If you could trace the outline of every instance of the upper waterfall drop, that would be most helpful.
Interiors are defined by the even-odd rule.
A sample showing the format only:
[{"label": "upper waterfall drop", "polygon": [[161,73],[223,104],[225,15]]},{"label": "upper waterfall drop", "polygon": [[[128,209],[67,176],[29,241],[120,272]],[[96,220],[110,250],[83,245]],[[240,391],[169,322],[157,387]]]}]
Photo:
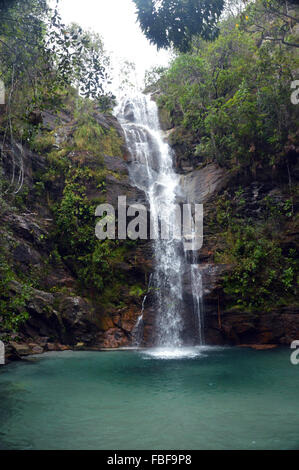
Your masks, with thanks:
[{"label": "upper waterfall drop", "polygon": [[[152,278],[151,283],[155,298],[156,320],[155,342],[158,347],[180,347],[184,344],[182,336],[184,325],[183,318],[183,277],[186,270],[187,259],[184,252],[182,236],[178,236],[172,230],[175,225],[177,214],[177,203],[180,190],[180,177],[173,169],[173,151],[164,139],[160,125],[157,105],[150,96],[138,93],[121,97],[115,113],[123,129],[132,161],[129,166],[130,177],[133,183],[145,192],[149,205],[150,213],[154,221],[152,237],[154,250],[155,268]],[[194,266],[190,272],[190,283],[201,281],[201,277],[194,274],[196,269]],[[196,286],[195,291],[194,307],[199,308],[200,302],[197,294],[202,291],[202,287]],[[143,328],[142,313],[135,328]],[[159,236],[162,225],[169,237]],[[137,330],[136,337],[141,338],[141,333]],[[202,344],[202,331],[198,335]],[[201,329],[201,321],[199,321],[199,329]]]}]

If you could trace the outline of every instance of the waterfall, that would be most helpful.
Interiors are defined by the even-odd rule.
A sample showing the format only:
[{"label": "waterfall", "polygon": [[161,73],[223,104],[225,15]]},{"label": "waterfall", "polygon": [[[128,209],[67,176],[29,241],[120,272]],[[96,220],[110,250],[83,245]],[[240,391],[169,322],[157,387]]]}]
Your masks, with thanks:
[{"label": "waterfall", "polygon": [[[157,104],[147,95],[137,93],[130,96],[125,96],[120,100],[115,113],[123,129],[132,161],[129,166],[130,177],[133,184],[144,191],[148,200],[151,217],[155,222],[152,228],[151,236],[153,240],[155,269],[151,281],[155,299],[156,321],[155,342],[157,346],[170,347],[179,347],[183,345],[182,335],[184,326],[183,317],[183,277],[186,272],[186,259],[184,255],[183,238],[172,230],[175,225],[178,195],[180,194],[180,177],[173,169],[173,153],[168,143],[164,141],[159,121]],[[189,264],[189,274],[193,292],[193,305],[195,313],[200,320],[202,311],[201,307],[202,289],[200,272],[195,264],[191,269]],[[140,315],[133,333],[135,345],[142,340],[143,316],[146,298],[145,297]],[[202,322],[198,319],[200,341],[202,344]]]},{"label": "waterfall", "polygon": [[[196,250],[192,248],[191,253],[190,276],[191,285],[193,300],[193,305],[194,313],[196,317],[198,328],[198,340],[200,345],[204,345],[204,315],[203,292],[203,284],[201,271],[198,262],[198,254]],[[194,236],[195,228],[194,223],[191,228],[191,232],[192,246],[194,246],[194,242],[195,238]],[[188,257],[188,252],[185,252],[185,256]],[[188,203],[190,203],[189,197],[188,199]]]},{"label": "waterfall", "polygon": [[132,332],[133,346],[139,347],[142,341],[144,324],[143,317],[144,316],[145,304],[151,287],[152,273],[149,278],[149,280],[147,292],[143,299],[141,311],[141,313],[137,320],[135,327],[134,327]]}]

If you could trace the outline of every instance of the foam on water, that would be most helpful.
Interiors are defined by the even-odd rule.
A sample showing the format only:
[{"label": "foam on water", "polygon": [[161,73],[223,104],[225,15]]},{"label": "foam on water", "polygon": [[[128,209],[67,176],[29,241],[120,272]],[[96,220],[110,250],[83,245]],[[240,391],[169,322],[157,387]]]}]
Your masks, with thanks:
[{"label": "foam on water", "polygon": [[162,359],[192,359],[201,356],[205,357],[205,353],[209,350],[216,349],[216,348],[205,346],[197,346],[193,347],[182,347],[178,348],[174,347],[161,347],[146,349],[141,353],[148,358]]}]

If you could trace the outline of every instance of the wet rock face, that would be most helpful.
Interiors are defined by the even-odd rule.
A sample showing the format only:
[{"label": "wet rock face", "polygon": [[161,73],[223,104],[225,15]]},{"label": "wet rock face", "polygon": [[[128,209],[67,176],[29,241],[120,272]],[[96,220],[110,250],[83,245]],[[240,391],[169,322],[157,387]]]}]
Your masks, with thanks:
[{"label": "wet rock face", "polygon": [[134,109],[132,103],[128,102],[127,103],[125,107],[124,114],[125,119],[130,122],[135,122]]},{"label": "wet rock face", "polygon": [[206,342],[209,344],[250,345],[261,344],[259,345],[276,344],[290,346],[291,343],[298,338],[299,328],[299,310],[297,306],[290,306],[279,309],[273,309],[273,312],[265,313],[253,314],[249,312],[232,312],[226,311],[221,314],[221,303],[219,313],[217,315],[214,310],[206,313]]},{"label": "wet rock face", "polygon": [[[41,227],[35,219],[35,217],[30,214],[22,215],[11,214],[5,217],[5,221],[10,225],[15,234],[21,238],[27,240],[25,241],[31,242],[37,245],[40,244],[41,239],[46,233]],[[25,250],[25,245],[23,245],[23,254]]]},{"label": "wet rock face", "polygon": [[128,337],[125,333],[125,332],[117,328],[111,328],[104,333],[100,333],[98,336],[98,343],[97,343],[100,348],[110,348],[114,349],[122,347],[126,347],[130,345],[130,341]]},{"label": "wet rock face", "polygon": [[154,346],[155,344],[155,338],[156,316],[156,310],[155,306],[151,304],[151,300],[150,300],[144,312],[144,316],[143,337],[143,341],[142,345],[145,346]]},{"label": "wet rock face", "polygon": [[106,198],[107,202],[117,209],[118,205],[118,196],[126,196],[128,205],[138,203],[146,204],[146,198],[144,192],[140,189],[132,185],[131,180],[129,176],[129,172],[128,165],[122,158],[105,156],[105,165],[108,170],[114,174],[108,173],[106,177]]},{"label": "wet rock face", "polygon": [[197,169],[181,177],[182,192],[188,197],[186,199],[193,203],[204,203],[213,196],[221,191],[227,184],[228,180],[228,176],[224,169],[220,168],[214,164],[210,164],[202,168]]},{"label": "wet rock face", "polygon": [[[17,336],[19,342],[13,341],[7,351],[8,358],[12,359],[33,354],[39,354],[45,351],[60,351],[70,348],[76,349],[80,343],[82,349],[97,349],[130,346],[132,342],[132,331],[139,315],[141,306],[139,302],[134,301],[126,307],[118,310],[109,310],[100,314],[97,310],[97,304],[93,304],[85,298],[59,293],[52,294],[44,291],[33,289],[27,307],[29,318],[22,326]],[[22,287],[16,282],[11,288],[17,293]]]},{"label": "wet rock face", "polygon": [[38,265],[41,260],[38,251],[32,249],[28,244],[22,243],[21,243],[15,247],[13,254],[14,260],[16,264],[20,264],[24,267],[25,266],[34,265]]},{"label": "wet rock face", "polygon": [[227,307],[227,299],[224,294],[222,288],[222,280],[224,275],[229,274],[232,268],[230,265],[217,265],[210,263],[203,263],[201,266],[204,288],[204,310],[205,340],[207,344],[216,345],[266,345],[279,344],[289,346],[295,339],[299,338],[299,309],[296,305],[279,308],[275,308],[269,312],[262,312],[255,313],[237,310],[229,310]]},{"label": "wet rock face", "polygon": [[27,306],[27,310],[30,316],[28,320],[21,328],[21,332],[25,337],[34,339],[42,337],[50,338],[53,341],[73,345],[83,338],[88,344],[93,338],[93,334],[96,330],[95,326],[92,322],[92,306],[84,299],[80,297],[70,297],[61,293],[52,294],[34,289],[31,294],[31,298]]}]

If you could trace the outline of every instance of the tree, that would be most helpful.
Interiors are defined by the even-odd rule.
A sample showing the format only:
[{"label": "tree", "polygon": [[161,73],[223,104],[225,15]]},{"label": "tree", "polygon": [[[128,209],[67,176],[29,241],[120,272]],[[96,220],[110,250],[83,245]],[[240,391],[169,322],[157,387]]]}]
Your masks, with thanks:
[{"label": "tree", "polygon": [[260,45],[264,41],[269,41],[282,44],[291,47],[299,47],[298,37],[295,32],[299,22],[298,11],[295,7],[298,0],[258,0],[252,4],[247,0],[248,4],[248,8],[241,14],[241,25],[245,31],[259,34],[260,38]]},{"label": "tree", "polygon": [[123,93],[136,88],[138,82],[136,72],[136,63],[126,60],[119,60],[117,65],[117,69],[113,70],[118,78],[118,84],[117,89]]},{"label": "tree", "polygon": [[107,90],[107,85],[111,84],[109,75],[107,71],[110,66],[109,57],[106,55],[102,39],[99,34],[83,30],[80,26],[74,23],[68,27],[63,24],[56,9],[55,14],[55,22],[51,22],[48,29],[49,33],[48,35],[49,39],[45,46],[50,53],[52,61],[51,65],[56,74],[56,76],[63,84],[70,85],[75,85],[83,96],[90,98],[96,99],[103,109],[111,107],[112,96]]},{"label": "tree", "polygon": [[189,50],[193,35],[199,35],[206,39],[213,39],[218,35],[218,30],[216,25],[224,7],[224,0],[133,0],[137,8],[137,15],[142,31],[151,43],[155,44],[158,48],[168,48],[172,46],[176,48],[181,52],[185,52]]},{"label": "tree", "polygon": [[162,66],[153,66],[153,67],[146,71],[144,79],[145,85],[146,88],[156,84],[163,75],[167,70],[167,68]]},{"label": "tree", "polygon": [[[53,9],[49,8],[46,0],[0,0],[0,79],[4,82],[6,90],[6,104],[0,108],[0,132],[1,136],[0,147],[0,186],[1,184],[1,170],[3,158],[11,162],[12,173],[11,184],[5,192],[13,191],[16,195],[22,187],[24,174],[23,155],[16,141],[28,143],[34,130],[29,125],[37,126],[40,122],[40,111],[51,106],[55,108],[57,103],[69,92],[71,87],[77,87],[81,95],[92,98],[98,102],[100,109],[105,111],[111,108],[114,97],[107,90],[106,84],[110,81],[107,73],[109,62],[104,50],[101,38],[96,34],[84,32],[78,25],[67,26],[62,22],[57,5]],[[15,176],[18,172],[18,183],[15,184]]]},{"label": "tree", "polygon": [[16,0],[12,1],[0,0],[0,14],[1,18],[0,31],[0,76],[6,84],[7,88],[17,81],[30,84],[36,96],[38,87],[41,86],[44,90],[49,86],[49,93],[55,94],[55,89],[75,84],[84,96],[101,100],[109,94],[104,91],[104,84],[110,80],[107,74],[108,60],[103,49],[103,44],[100,37],[92,33],[86,33],[77,25],[68,28],[62,21],[57,6],[53,9],[48,7],[46,0]]}]

